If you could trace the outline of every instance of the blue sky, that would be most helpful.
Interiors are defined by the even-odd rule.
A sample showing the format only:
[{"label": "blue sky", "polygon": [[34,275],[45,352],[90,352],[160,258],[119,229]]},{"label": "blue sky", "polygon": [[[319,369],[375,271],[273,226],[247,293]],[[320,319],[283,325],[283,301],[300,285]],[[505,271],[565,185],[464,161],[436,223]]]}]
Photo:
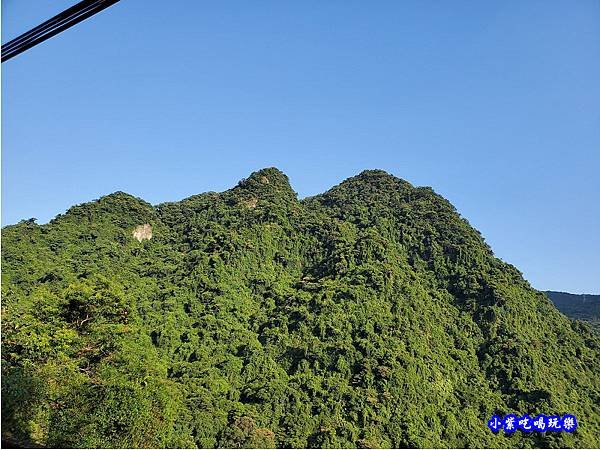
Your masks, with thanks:
[{"label": "blue sky", "polygon": [[[366,168],[380,168],[418,185],[428,185],[449,199],[484,236],[499,257],[519,267],[535,288],[600,293],[600,2],[595,0],[535,1],[299,1],[188,1],[122,0],[117,5],[2,65],[2,225],[35,216],[42,224],[71,206],[120,189],[155,203],[176,200],[205,191],[227,189],[254,170],[274,165],[284,171],[301,197],[317,194]],[[3,43],[76,2],[54,0],[2,0],[2,39]]]}]

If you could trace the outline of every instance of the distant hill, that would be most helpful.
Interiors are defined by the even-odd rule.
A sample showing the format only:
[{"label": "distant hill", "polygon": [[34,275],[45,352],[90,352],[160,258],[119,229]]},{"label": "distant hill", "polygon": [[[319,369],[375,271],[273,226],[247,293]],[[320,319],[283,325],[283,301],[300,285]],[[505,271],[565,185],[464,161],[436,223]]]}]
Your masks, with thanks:
[{"label": "distant hill", "polygon": [[595,330],[600,332],[600,295],[584,294],[572,294],[563,292],[551,291],[545,291],[546,294],[559,310],[572,319],[582,320],[590,323]]},{"label": "distant hill", "polygon": [[[430,188],[417,187],[377,169],[366,171],[317,196],[299,200],[285,174],[271,167],[255,173],[223,193],[210,192],[155,206],[121,191],[73,208],[43,226],[30,220],[2,229],[2,432],[6,440],[53,448],[216,448],[556,448],[600,448],[600,339],[586,324],[567,319],[543,293],[532,288],[518,269],[496,258],[482,237],[449,203]],[[580,425],[575,432],[493,433],[486,425],[492,414],[575,415]]]}]

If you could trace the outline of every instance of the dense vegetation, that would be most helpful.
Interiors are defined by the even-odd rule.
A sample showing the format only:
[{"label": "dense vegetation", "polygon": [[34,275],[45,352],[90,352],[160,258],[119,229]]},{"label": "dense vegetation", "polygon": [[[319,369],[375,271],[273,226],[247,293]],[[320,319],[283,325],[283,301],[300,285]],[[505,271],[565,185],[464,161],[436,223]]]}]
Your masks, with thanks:
[{"label": "dense vegetation", "polygon": [[600,334],[600,295],[582,294],[572,294],[563,292],[551,291],[545,291],[546,294],[558,309],[564,314],[573,319],[580,320],[587,322],[591,325],[595,332]]},{"label": "dense vegetation", "polygon": [[[48,446],[121,447],[276,447],[534,447],[600,447],[600,343],[587,325],[565,318],[543,294],[531,288],[516,268],[495,258],[479,233],[460,217],[451,204],[428,188],[417,188],[382,171],[366,171],[317,196],[299,201],[281,171],[265,168],[226,192],[200,194],[178,202],[154,206],[121,192],[73,208],[44,226],[30,220],[2,229],[2,429],[6,436]],[[576,414],[580,427],[573,433],[493,434],[485,425],[492,414]],[[132,232],[140,225],[151,224],[153,238],[137,242]]]}]

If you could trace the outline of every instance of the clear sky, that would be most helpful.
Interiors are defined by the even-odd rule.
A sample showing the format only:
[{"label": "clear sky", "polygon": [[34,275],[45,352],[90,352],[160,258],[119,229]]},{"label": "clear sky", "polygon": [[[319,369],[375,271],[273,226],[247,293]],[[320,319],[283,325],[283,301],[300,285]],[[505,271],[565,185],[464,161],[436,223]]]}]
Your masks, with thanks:
[{"label": "clear sky", "polygon": [[[284,171],[301,197],[317,194],[362,170],[378,167],[418,185],[428,185],[449,199],[484,236],[499,257],[517,266],[536,288],[600,294],[600,4],[599,0],[531,1],[379,1],[329,0],[265,1],[121,0],[117,5],[2,65],[2,225],[36,216],[42,224],[71,206],[121,189],[153,203],[177,200],[199,192],[225,190],[256,169],[274,165]],[[3,43],[76,2],[57,0],[2,0],[2,39]]]}]

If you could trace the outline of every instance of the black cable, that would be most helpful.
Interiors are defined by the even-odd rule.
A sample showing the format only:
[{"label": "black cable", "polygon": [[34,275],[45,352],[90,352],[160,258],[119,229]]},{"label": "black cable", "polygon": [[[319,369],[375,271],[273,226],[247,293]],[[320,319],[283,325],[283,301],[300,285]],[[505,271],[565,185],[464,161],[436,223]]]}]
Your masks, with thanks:
[{"label": "black cable", "polygon": [[7,60],[16,55],[46,40],[62,31],[91,16],[99,11],[98,6],[94,5],[80,11],[76,14],[57,22],[51,27],[45,28],[14,44],[11,42],[7,49],[3,49],[2,61]]},{"label": "black cable", "polygon": [[64,11],[56,16],[6,44],[2,48],[2,60],[3,62],[57,34],[62,31],[80,22],[117,2],[119,0],[85,0]]},{"label": "black cable", "polygon": [[2,51],[5,52],[9,51],[18,45],[31,40],[38,36],[47,32],[51,29],[59,26],[81,13],[97,6],[102,0],[84,0],[84,1],[64,11],[45,22],[12,40],[2,46]]},{"label": "black cable", "polygon": [[84,0],[73,6],[34,28],[12,40],[2,46],[2,63],[32,47],[42,42],[67,29],[118,2],[120,0]]}]

